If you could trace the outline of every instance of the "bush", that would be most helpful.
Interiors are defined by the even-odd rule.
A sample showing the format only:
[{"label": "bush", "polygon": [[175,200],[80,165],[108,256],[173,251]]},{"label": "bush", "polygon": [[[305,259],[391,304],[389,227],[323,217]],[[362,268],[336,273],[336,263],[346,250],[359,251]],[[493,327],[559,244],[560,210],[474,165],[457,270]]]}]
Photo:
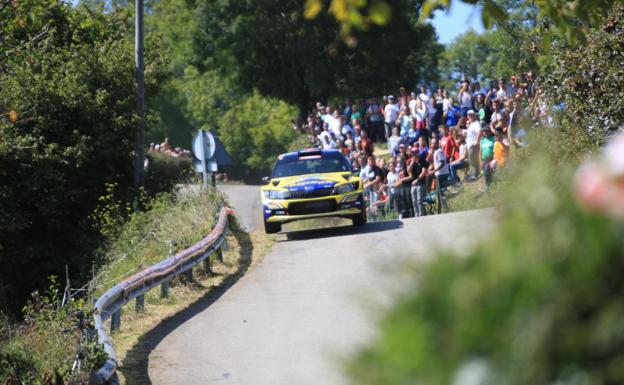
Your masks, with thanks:
[{"label": "bush", "polygon": [[603,384],[624,382],[624,335],[620,324],[624,314],[621,298],[624,282],[621,278],[624,273],[624,223],[581,210],[570,188],[575,162],[556,161],[557,153],[534,153],[501,194],[501,200],[507,203],[501,210],[499,223],[491,238],[472,250],[465,250],[466,256],[444,253],[430,263],[419,267],[412,287],[381,321],[379,337],[350,362],[349,370],[353,384],[466,384],[531,384],[572,383]]},{"label": "bush", "polygon": [[[86,333],[92,316],[84,302],[69,300],[64,307],[60,307],[59,286],[54,276],[47,293],[43,296],[35,292],[23,310],[24,322],[13,329],[11,335],[1,338],[2,344],[0,348],[0,384],[31,384],[36,385],[59,384],[85,384],[88,380],[89,371],[95,367],[99,367],[104,363],[106,356],[102,349],[92,341],[83,340],[81,345],[81,333]],[[83,360],[81,370],[72,371],[73,360],[80,350]]]},{"label": "bush", "polygon": [[185,182],[193,175],[194,175],[191,158],[179,158],[156,152],[148,152],[147,156],[149,163],[148,169],[145,174],[144,187],[147,194],[153,196],[158,193],[172,191],[176,184]]}]

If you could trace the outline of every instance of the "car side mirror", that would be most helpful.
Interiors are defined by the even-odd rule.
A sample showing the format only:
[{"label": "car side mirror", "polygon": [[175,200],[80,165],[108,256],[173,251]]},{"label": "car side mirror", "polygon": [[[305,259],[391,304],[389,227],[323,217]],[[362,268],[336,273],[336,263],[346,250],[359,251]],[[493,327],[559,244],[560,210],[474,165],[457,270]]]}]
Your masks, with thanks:
[{"label": "car side mirror", "polygon": [[270,177],[269,176],[266,176],[262,177],[261,181],[262,179],[262,183],[263,182],[268,184],[270,180]]}]

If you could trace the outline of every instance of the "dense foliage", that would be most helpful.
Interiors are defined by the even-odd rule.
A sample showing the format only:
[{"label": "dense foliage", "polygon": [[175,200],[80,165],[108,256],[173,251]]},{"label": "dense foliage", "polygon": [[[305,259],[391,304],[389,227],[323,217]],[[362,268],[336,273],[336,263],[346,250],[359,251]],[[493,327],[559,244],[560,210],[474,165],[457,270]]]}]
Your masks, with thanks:
[{"label": "dense foliage", "polygon": [[[83,9],[74,9],[62,2],[43,0],[0,2],[1,44],[3,54],[0,63],[0,262],[0,307],[19,308],[30,291],[43,285],[50,274],[64,275],[64,264],[68,265],[72,277],[79,279],[86,270],[90,270],[90,252],[98,246],[99,234],[89,219],[108,182],[117,183],[128,197],[132,178],[132,155],[136,118],[135,112],[133,51],[127,12],[120,11],[104,15],[90,13]],[[155,94],[166,73],[159,39],[152,34],[146,38],[146,86],[148,95]]]},{"label": "dense foliage", "polygon": [[[60,286],[55,277],[51,277],[51,283],[43,296],[35,292],[23,310],[24,322],[11,330],[11,332],[4,335],[0,334],[0,384],[11,384],[47,385],[56,384],[84,384],[88,382],[89,371],[102,365],[107,357],[100,346],[96,345],[94,340],[87,336],[91,316],[89,305],[81,301],[69,300],[65,306],[60,306],[62,294]],[[74,360],[79,353],[81,358],[80,366],[74,367]]]},{"label": "dense foliage", "polygon": [[384,26],[373,26],[360,36],[355,47],[337,39],[339,25],[332,18],[322,15],[311,21],[304,18],[301,1],[297,0],[275,2],[197,1],[197,15],[199,19],[198,33],[195,37],[195,49],[202,54],[200,65],[217,68],[223,73],[229,73],[236,67],[236,80],[246,89],[255,88],[263,94],[281,99],[307,110],[315,98],[339,96],[365,97],[382,94],[390,89],[397,89],[401,86],[413,87],[417,82],[435,80],[436,58],[441,49],[436,40],[432,26],[417,24],[419,1],[395,0],[388,3],[395,15]]},{"label": "dense foliage", "polygon": [[[525,3],[534,9],[539,17],[549,21],[543,25],[547,44],[549,37],[556,36],[563,38],[569,43],[574,44],[585,41],[585,33],[602,20],[607,10],[614,4],[621,3],[621,0],[538,0]],[[341,35],[346,39],[352,38],[354,31],[368,30],[373,25],[387,25],[396,15],[396,10],[392,8],[393,1],[387,0],[375,0],[370,2],[358,0],[332,0],[328,2],[327,13],[332,15],[341,27]],[[425,0],[417,4],[422,22],[430,17],[435,10],[444,9],[450,9],[452,3],[461,1],[473,5],[479,4],[482,21],[486,28],[490,28],[508,20],[510,16],[507,4],[518,0]],[[322,14],[326,3],[321,0],[305,0],[305,12],[306,18],[312,19]]]},{"label": "dense foliage", "polygon": [[470,80],[491,80],[501,76],[508,79],[513,75],[518,75],[525,71],[538,69],[540,64],[536,55],[539,44],[540,23],[536,6],[532,3],[519,0],[497,0],[497,4],[508,13],[506,19],[496,22],[496,29],[490,30],[480,34],[470,30],[459,36],[448,46],[441,56],[440,61],[440,75],[443,84],[449,87],[454,87],[464,75]]},{"label": "dense foliage", "polygon": [[[552,49],[541,48],[543,55],[551,56],[550,62],[541,62],[544,70],[538,88],[551,108],[546,111],[555,118],[545,127],[534,129],[529,136],[530,146],[513,158],[512,166],[505,171],[506,181],[496,186],[498,197],[495,201],[501,208],[494,230],[485,241],[475,247],[443,252],[429,263],[416,267],[413,285],[381,320],[379,336],[350,362],[349,370],[353,384],[554,384],[614,384],[624,382],[622,366],[624,343],[620,321],[624,316],[621,302],[624,246],[622,221],[583,208],[572,190],[572,176],[580,158],[604,142],[605,137],[624,123],[621,88],[622,48],[621,8],[616,8],[609,17],[585,30],[587,43],[572,47],[563,39],[555,38]],[[621,163],[623,153],[611,153],[616,168]],[[597,195],[602,186],[595,184],[588,189]],[[609,175],[621,187],[621,174]],[[586,185],[590,180],[577,180],[576,185]],[[604,173],[614,172],[609,169],[600,169]]]},{"label": "dense foliage", "polygon": [[[515,202],[500,209],[497,224],[485,242],[476,247],[443,253],[428,265],[417,268],[413,285],[382,320],[380,335],[371,346],[361,351],[351,364],[350,371],[354,384],[399,384],[416,383],[439,384],[537,384],[560,383],[615,384],[624,381],[621,322],[624,312],[621,302],[624,244],[622,237],[623,223],[589,213],[580,208],[571,192],[573,161],[557,159],[557,153],[540,156],[541,150],[528,153],[528,158],[515,160],[522,163],[511,175],[510,187],[502,191],[500,202]],[[543,131],[539,136],[543,140],[561,140]]]},{"label": "dense foliage", "polygon": [[553,52],[553,65],[547,77],[544,89],[555,103],[564,103],[567,123],[573,134],[576,130],[588,128],[592,140],[597,143],[603,143],[604,137],[624,128],[624,71],[624,6],[616,6],[597,30],[587,34],[587,43],[574,49],[561,49]]}]

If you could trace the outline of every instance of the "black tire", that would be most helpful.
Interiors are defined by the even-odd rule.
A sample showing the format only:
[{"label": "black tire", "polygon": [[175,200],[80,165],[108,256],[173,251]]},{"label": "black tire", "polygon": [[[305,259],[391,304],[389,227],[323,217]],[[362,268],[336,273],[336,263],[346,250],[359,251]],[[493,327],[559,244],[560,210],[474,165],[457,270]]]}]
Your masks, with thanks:
[{"label": "black tire", "polygon": [[353,226],[362,226],[366,224],[367,220],[366,210],[367,209],[363,208],[360,214],[356,215],[357,216],[352,217]]},{"label": "black tire", "polygon": [[273,234],[277,233],[281,231],[281,223],[275,223],[264,221],[264,226],[266,235],[267,234]]}]

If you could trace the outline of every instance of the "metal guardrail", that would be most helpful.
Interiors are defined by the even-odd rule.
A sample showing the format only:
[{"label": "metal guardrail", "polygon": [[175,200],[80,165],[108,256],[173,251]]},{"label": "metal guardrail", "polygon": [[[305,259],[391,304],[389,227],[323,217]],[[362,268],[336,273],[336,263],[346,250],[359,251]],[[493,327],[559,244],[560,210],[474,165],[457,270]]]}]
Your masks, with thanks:
[{"label": "metal guardrail", "polygon": [[213,252],[219,252],[228,230],[227,223],[228,217],[234,211],[224,206],[219,214],[218,221],[209,235],[196,244],[132,276],[113,287],[96,300],[94,307],[94,323],[98,338],[98,342],[103,345],[104,352],[109,356],[102,367],[90,373],[89,384],[94,385],[110,384],[115,385],[119,384],[116,372],[117,366],[117,357],[112,343],[104,327],[104,322],[111,316],[111,330],[119,327],[121,307],[133,299],[137,297],[137,308],[143,307],[144,294],[158,285],[163,285],[163,293],[167,292],[169,281],[182,273],[191,271],[192,267],[207,259]]}]

